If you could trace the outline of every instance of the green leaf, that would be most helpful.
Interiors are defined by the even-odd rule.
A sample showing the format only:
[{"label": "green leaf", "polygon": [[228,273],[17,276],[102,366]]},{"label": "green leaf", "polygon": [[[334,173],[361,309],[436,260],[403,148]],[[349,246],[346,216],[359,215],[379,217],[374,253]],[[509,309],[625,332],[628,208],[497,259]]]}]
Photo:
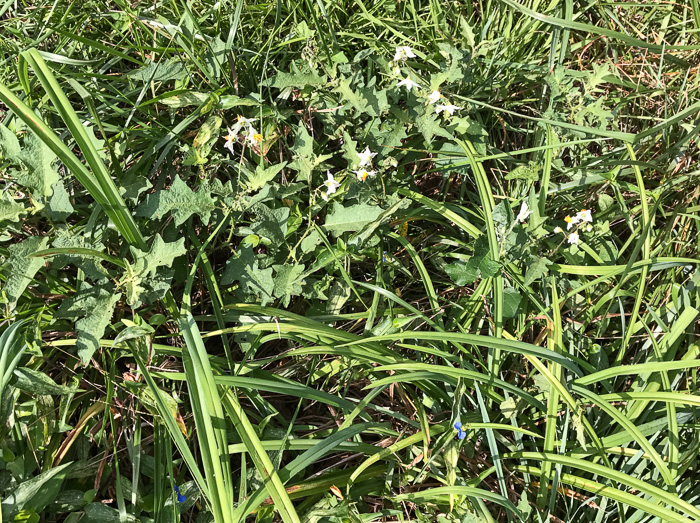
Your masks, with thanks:
[{"label": "green leaf", "polygon": [[456,285],[463,286],[474,282],[479,279],[480,272],[479,272],[478,267],[468,263],[460,262],[455,262],[444,266],[443,268],[448,275]]},{"label": "green leaf", "polygon": [[16,381],[12,384],[19,389],[31,394],[40,395],[66,395],[81,391],[80,389],[56,384],[50,377],[43,373],[26,367],[21,367],[14,370]]},{"label": "green leaf", "polygon": [[0,221],[10,221],[15,222],[19,221],[19,216],[27,211],[23,205],[17,202],[5,191],[0,198]]},{"label": "green leaf", "polygon": [[330,212],[326,217],[324,228],[329,231],[338,236],[345,232],[361,230],[366,225],[377,219],[384,211],[380,206],[361,203],[346,207],[335,201]]},{"label": "green leaf", "polygon": [[216,208],[215,201],[203,190],[195,193],[176,175],[171,186],[168,190],[159,191],[154,194],[148,194],[146,200],[136,208],[136,216],[159,219],[171,212],[176,226],[182,225],[192,214],[198,214],[205,225],[208,223],[211,212]]},{"label": "green leaf", "polygon": [[283,303],[286,308],[289,305],[290,297],[301,294],[304,281],[301,277],[305,268],[303,264],[286,264],[272,266],[275,271],[274,284],[274,292],[275,296],[283,299]]},{"label": "green leaf", "polygon": [[311,179],[311,174],[314,169],[321,165],[323,161],[332,157],[332,155],[326,155],[316,156],[313,151],[313,139],[309,134],[303,123],[300,123],[297,128],[294,145],[291,149],[294,154],[294,159],[288,166],[300,173],[303,177],[304,181]]},{"label": "green leaf", "polygon": [[277,245],[284,243],[287,230],[287,222],[290,212],[289,208],[284,207],[273,209],[264,204],[260,204],[254,207],[254,211],[256,215],[256,221],[251,224],[249,230],[253,233],[258,235]]},{"label": "green leaf", "polygon": [[131,79],[142,82],[158,82],[183,79],[187,75],[187,71],[185,63],[179,60],[174,59],[169,61],[160,63],[152,62],[141,68],[127,73],[126,76]]},{"label": "green leaf", "polygon": [[41,258],[35,258],[30,255],[36,252],[45,249],[48,243],[48,237],[43,237],[34,236],[26,238],[23,242],[13,244],[8,247],[9,255],[2,269],[6,277],[5,285],[3,289],[8,301],[8,306],[10,310],[14,309],[19,299],[33,278],[36,273],[42,266],[44,262]]},{"label": "green leaf", "polygon": [[249,191],[256,191],[265,186],[265,184],[273,180],[278,173],[286,166],[287,162],[281,162],[283,163],[276,164],[269,167],[265,168],[260,165],[257,166],[254,172],[246,175],[246,186]]},{"label": "green leaf", "polygon": [[610,196],[601,192],[598,196],[598,206],[600,211],[603,212],[607,210],[614,205],[614,199]]},{"label": "green leaf", "polygon": [[70,229],[62,228],[58,232],[56,237],[52,243],[52,246],[59,249],[76,249],[76,252],[69,254],[62,254],[53,258],[52,263],[52,267],[59,269],[69,264],[75,265],[83,271],[88,279],[96,281],[110,276],[109,272],[101,265],[100,259],[95,256],[84,254],[80,251],[83,249],[100,252],[104,251],[104,245],[96,240],[91,241],[86,237],[77,235],[71,232]]},{"label": "green leaf", "polygon": [[15,134],[2,124],[0,122],[0,154],[7,160],[17,165],[21,160],[22,151],[18,140]]},{"label": "green leaf", "polygon": [[553,262],[547,258],[534,256],[530,256],[528,259],[527,268],[524,279],[524,284],[527,288],[535,281],[548,273],[548,268]]},{"label": "green leaf", "polygon": [[30,189],[33,193],[35,197],[49,196],[52,192],[52,186],[59,181],[59,176],[57,172],[53,167],[53,163],[57,158],[56,154],[33,132],[29,132],[24,141],[24,145],[22,149],[21,158],[23,163],[28,168],[20,170],[16,174],[16,179],[19,184]]},{"label": "green leaf", "polygon": [[419,130],[428,144],[432,143],[433,136],[440,136],[451,140],[454,137],[443,127],[444,121],[434,111],[431,106],[427,107],[424,113],[416,118],[415,122]]},{"label": "green leaf", "polygon": [[99,347],[99,342],[111,320],[115,306],[121,296],[106,284],[92,286],[84,281],[78,293],[62,303],[56,314],[59,317],[74,319],[82,318],[76,322],[76,330],[78,334],[76,345],[80,357],[84,365],[88,364],[93,354]]},{"label": "green leaf", "polygon": [[512,288],[505,288],[503,294],[503,318],[512,318],[516,316],[522,297],[516,289]]},{"label": "green leaf", "polygon": [[52,186],[52,194],[48,199],[45,211],[51,220],[56,221],[65,221],[75,210],[70,202],[70,198],[62,181],[59,181]]},{"label": "green leaf", "polygon": [[350,87],[351,79],[349,78],[340,78],[338,87],[333,91],[341,94],[341,100],[346,104],[348,104],[355,109],[358,113],[362,113],[366,112],[368,106],[368,102],[362,95],[357,93]]},{"label": "green leaf", "polygon": [[327,77],[325,75],[321,76],[314,71],[307,73],[302,73],[297,70],[290,73],[285,72],[281,72],[277,74],[270,79],[261,83],[265,86],[280,89],[286,89],[292,87],[300,89],[309,86],[316,86],[325,85],[327,81]]},{"label": "green leaf", "polygon": [[542,166],[536,162],[531,161],[526,165],[520,165],[515,168],[506,175],[506,180],[520,179],[533,182],[538,180]]},{"label": "green leaf", "polygon": [[184,237],[174,242],[164,242],[160,234],[156,234],[150,249],[147,253],[135,247],[131,248],[134,259],[134,271],[140,274],[144,277],[149,277],[155,275],[156,269],[162,266],[171,267],[174,259],[185,254],[187,251],[184,245]]},{"label": "green leaf", "polygon": [[2,503],[2,509],[3,521],[10,520],[22,510],[40,513],[53,501],[61,490],[62,485],[67,473],[74,464],[68,463],[48,470],[22,483],[12,491],[5,494]]},{"label": "green leaf", "polygon": [[242,247],[239,251],[239,255],[227,261],[221,281],[221,285],[230,285],[235,281],[239,281],[241,290],[247,294],[260,296],[263,306],[272,301],[274,288],[273,273],[273,268],[264,269],[260,269],[252,247]]}]

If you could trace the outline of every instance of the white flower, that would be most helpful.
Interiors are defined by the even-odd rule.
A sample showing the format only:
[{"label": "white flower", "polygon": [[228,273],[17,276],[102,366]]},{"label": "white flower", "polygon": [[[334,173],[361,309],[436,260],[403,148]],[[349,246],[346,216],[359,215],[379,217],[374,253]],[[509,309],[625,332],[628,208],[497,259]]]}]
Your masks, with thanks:
[{"label": "white flower", "polygon": [[441,112],[446,111],[451,115],[453,115],[455,111],[461,109],[461,107],[456,106],[452,104],[442,105],[438,104],[436,107],[436,113],[440,113]]},{"label": "white flower", "polygon": [[521,223],[525,221],[532,212],[529,208],[526,202],[523,202],[519,213],[516,218],[516,221],[521,222]]},{"label": "white flower", "polygon": [[578,221],[585,222],[592,222],[592,215],[591,211],[586,209],[582,209],[581,211],[577,213],[576,217]]},{"label": "white flower", "polygon": [[237,120],[233,127],[230,131],[235,135],[239,134],[240,130],[244,127],[249,128],[256,119],[251,119],[238,115]]},{"label": "white flower", "polygon": [[327,181],[323,183],[325,184],[323,185],[327,187],[327,195],[329,195],[335,193],[338,187],[340,187],[340,183],[335,180],[333,175],[328,170],[327,172]]},{"label": "white flower", "polygon": [[586,226],[585,231],[589,233],[593,230],[593,228],[590,224]]},{"label": "white flower", "polygon": [[429,103],[432,104],[436,103],[441,97],[442,96],[440,92],[436,90],[433,90],[431,94],[428,97]]},{"label": "white flower", "polygon": [[252,146],[256,145],[263,141],[263,137],[258,132],[252,125],[248,125],[246,137],[246,141]]},{"label": "white flower", "polygon": [[367,165],[371,165],[372,159],[378,153],[372,153],[367,146],[364,152],[356,153],[360,160],[359,166],[361,167]]},{"label": "white flower", "polygon": [[234,154],[233,147],[237,136],[231,128],[228,128],[228,134],[223,138],[227,141],[224,147],[228,149],[231,153],[232,154]]},{"label": "white flower", "polygon": [[329,199],[328,195],[326,193],[322,193],[321,196],[322,199],[327,202]]},{"label": "white flower", "polygon": [[394,61],[404,61],[408,59],[408,58],[412,58],[416,57],[412,50],[410,46],[398,46],[395,52]]},{"label": "white flower", "polygon": [[368,177],[374,176],[376,175],[376,171],[368,171],[364,169],[359,169],[361,170],[353,171],[356,175],[359,181],[363,181],[364,182],[367,178]]},{"label": "white flower", "polygon": [[554,228],[553,232],[554,234],[558,234],[563,232],[563,229],[560,227],[558,226]]},{"label": "white flower", "polygon": [[405,79],[398,82],[397,87],[406,86],[407,90],[410,92],[413,88],[414,87],[419,87],[419,84],[413,81],[410,77],[411,76],[407,76]]},{"label": "white flower", "polygon": [[567,224],[567,230],[570,230],[575,225],[580,222],[580,217],[576,216],[572,217],[568,216],[565,217],[564,220]]},{"label": "white flower", "polygon": [[569,244],[573,244],[578,245],[579,240],[579,236],[578,233],[575,232],[570,234],[567,240]]}]

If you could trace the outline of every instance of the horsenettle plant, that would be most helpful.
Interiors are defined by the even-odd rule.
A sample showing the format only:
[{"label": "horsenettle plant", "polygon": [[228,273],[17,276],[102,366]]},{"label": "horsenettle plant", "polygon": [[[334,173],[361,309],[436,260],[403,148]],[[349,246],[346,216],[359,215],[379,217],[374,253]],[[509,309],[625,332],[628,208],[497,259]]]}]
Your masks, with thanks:
[{"label": "horsenettle plant", "polygon": [[3,521],[238,522],[489,521],[697,521],[697,422],[697,323],[700,307],[697,261],[697,76],[692,68],[700,19],[697,2],[609,5],[506,0],[469,2],[166,2],[146,4],[94,0],[70,3],[40,1],[0,5],[4,58],[0,64],[0,298],[3,315],[0,330],[0,509]]}]

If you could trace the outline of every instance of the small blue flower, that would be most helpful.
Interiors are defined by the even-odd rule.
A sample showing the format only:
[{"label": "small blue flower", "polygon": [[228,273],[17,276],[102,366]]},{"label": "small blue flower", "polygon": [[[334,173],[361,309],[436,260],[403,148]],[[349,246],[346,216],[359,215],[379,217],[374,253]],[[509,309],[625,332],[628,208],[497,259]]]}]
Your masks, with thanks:
[{"label": "small blue flower", "polygon": [[382,262],[386,262],[386,257],[387,251],[383,251],[382,258]]},{"label": "small blue flower", "polygon": [[454,427],[458,432],[457,436],[459,440],[463,440],[466,436],[466,432],[462,430],[462,426],[463,426],[461,422],[455,422]]},{"label": "small blue flower", "polygon": [[178,486],[176,484],[174,487],[174,490],[177,494],[177,499],[179,503],[181,503],[185,502],[187,498],[183,495],[181,494]]}]

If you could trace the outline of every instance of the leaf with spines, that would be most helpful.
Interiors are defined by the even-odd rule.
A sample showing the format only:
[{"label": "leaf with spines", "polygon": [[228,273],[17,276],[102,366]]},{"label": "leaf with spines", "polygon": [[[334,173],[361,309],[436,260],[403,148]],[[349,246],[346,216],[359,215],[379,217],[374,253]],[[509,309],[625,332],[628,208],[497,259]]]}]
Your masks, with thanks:
[{"label": "leaf with spines", "polygon": [[8,246],[9,256],[1,269],[6,278],[5,285],[3,289],[8,301],[8,306],[10,310],[14,310],[17,302],[31,282],[34,276],[44,263],[43,259],[30,256],[34,253],[40,250],[45,249],[48,243],[48,237],[42,237],[35,236],[27,238],[21,242]]},{"label": "leaf with spines", "polygon": [[332,157],[332,155],[324,155],[316,156],[313,151],[313,139],[309,134],[304,125],[300,122],[296,132],[294,145],[291,150],[294,152],[294,159],[288,166],[297,171],[303,176],[305,180],[310,180],[312,171],[319,166],[326,160]]},{"label": "leaf with spines", "polygon": [[33,132],[29,132],[25,138],[21,154],[22,163],[28,168],[19,170],[15,175],[18,184],[28,188],[32,191],[33,195],[38,199],[52,194],[52,186],[59,181],[59,176],[57,171],[53,167],[53,163],[57,158],[54,152]]},{"label": "leaf with spines", "polygon": [[273,268],[259,269],[259,263],[251,247],[240,247],[238,256],[231,258],[227,261],[221,281],[221,285],[229,285],[238,280],[242,294],[255,295],[260,296],[261,300],[263,306],[272,301],[273,297],[274,283],[272,275]]},{"label": "leaf with spines", "polygon": [[345,232],[356,231],[360,230],[366,225],[376,220],[384,211],[380,206],[361,203],[346,207],[339,203],[334,203],[330,212],[326,217],[324,228],[337,236]]},{"label": "leaf with spines", "polygon": [[303,264],[287,264],[285,265],[276,265],[272,267],[275,271],[274,284],[274,293],[276,297],[281,298],[285,307],[289,305],[291,297],[297,295],[301,294],[304,281],[301,277],[305,268]]},{"label": "leaf with spines", "polygon": [[[103,267],[99,258],[76,253],[77,254],[63,254],[53,257],[51,261],[51,266],[56,269],[60,269],[69,264],[75,265],[82,270],[87,278],[93,281],[97,281],[110,276],[109,272]],[[84,236],[75,234],[68,228],[63,228],[58,230],[56,237],[52,243],[52,247],[66,249],[72,248],[81,249],[88,249],[103,252],[105,248],[101,242],[96,240],[91,240]]]},{"label": "leaf with spines", "polygon": [[62,303],[56,313],[57,317],[78,320],[75,325],[78,335],[76,346],[83,365],[87,365],[95,351],[100,347],[99,342],[111,320],[115,306],[121,296],[106,279],[105,280],[98,285],[92,286],[86,282],[83,282],[77,294]]},{"label": "leaf with spines", "polygon": [[3,193],[0,197],[0,222],[5,221],[10,221],[15,222],[19,221],[19,216],[27,211],[27,210],[22,204],[18,203],[7,193]]},{"label": "leaf with spines", "polygon": [[211,212],[216,208],[215,202],[206,191],[202,190],[195,193],[176,175],[171,186],[168,190],[164,190],[148,195],[145,201],[136,208],[136,215],[154,219],[161,219],[167,214],[171,212],[176,226],[180,225],[194,214],[199,215],[205,225],[208,223]]},{"label": "leaf with spines", "polygon": [[187,252],[184,246],[184,237],[174,242],[164,242],[158,233],[155,238],[148,252],[144,252],[137,248],[133,247],[131,249],[134,260],[133,264],[127,266],[127,273],[125,277],[126,298],[130,306],[136,308],[144,301],[151,301],[150,294],[154,292],[159,295],[163,276],[167,278],[167,284],[172,276],[171,270],[167,273],[156,279],[158,267],[165,267],[170,268],[175,258],[181,256]]}]

